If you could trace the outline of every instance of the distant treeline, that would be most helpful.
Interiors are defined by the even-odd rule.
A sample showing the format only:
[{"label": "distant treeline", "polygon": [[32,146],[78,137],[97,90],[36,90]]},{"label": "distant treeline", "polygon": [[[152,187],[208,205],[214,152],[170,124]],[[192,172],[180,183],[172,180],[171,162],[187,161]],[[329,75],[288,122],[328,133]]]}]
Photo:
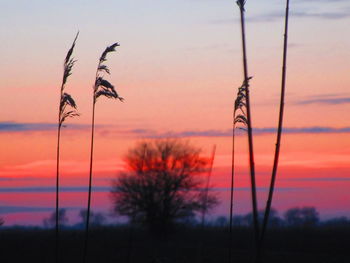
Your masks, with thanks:
[{"label": "distant treeline", "polygon": [[[289,209],[282,214],[281,214],[275,209],[271,209],[271,216],[269,224],[269,227],[304,227],[327,226],[350,226],[350,219],[344,216],[335,217],[325,220],[320,220],[320,214],[315,207],[297,207]],[[94,227],[99,227],[111,225],[127,225],[131,224],[130,222],[122,223],[118,222],[112,223],[113,219],[110,214],[106,214],[99,212],[91,212],[91,225]],[[59,209],[59,220],[61,225],[66,228],[83,228],[86,217],[86,210],[82,209],[79,213],[80,220],[74,224],[70,223],[69,220],[66,209]],[[251,227],[253,222],[253,216],[251,212],[246,214],[233,216],[233,225],[236,227]],[[224,228],[229,226],[229,218],[226,216],[217,216],[217,217],[210,219],[205,222],[205,227],[215,227]],[[200,218],[194,217],[178,221],[178,225],[197,226],[202,225]],[[52,213],[48,218],[44,218],[43,223],[43,227],[48,228],[54,227],[56,214]],[[259,211],[259,221],[262,222],[263,218],[263,211]],[[4,220],[0,220],[0,226],[4,224]]]},{"label": "distant treeline", "polygon": [[[269,223],[269,227],[303,227],[326,226],[338,225],[341,226],[350,226],[350,219],[344,216],[337,217],[326,220],[320,220],[320,214],[315,207],[296,207],[289,209],[281,215],[279,215],[278,211],[274,209],[271,210],[270,215]],[[233,225],[236,226],[247,227],[253,225],[253,217],[252,212],[244,215],[237,215],[233,217]],[[224,227],[228,226],[229,220],[226,216],[220,216],[208,223],[213,226]],[[263,221],[264,211],[259,211],[258,216],[260,223]]]}]

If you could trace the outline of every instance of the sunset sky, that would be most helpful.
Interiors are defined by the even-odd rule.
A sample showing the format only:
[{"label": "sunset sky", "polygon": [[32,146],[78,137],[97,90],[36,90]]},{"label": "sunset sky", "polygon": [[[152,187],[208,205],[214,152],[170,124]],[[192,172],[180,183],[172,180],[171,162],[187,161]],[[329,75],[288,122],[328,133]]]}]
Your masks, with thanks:
[{"label": "sunset sky", "polygon": [[[53,211],[54,203],[57,112],[63,60],[78,29],[80,33],[74,53],[77,62],[68,81],[67,90],[76,100],[81,117],[68,120],[62,134],[61,172],[62,184],[62,207],[67,208],[73,224],[79,209],[86,206],[89,160],[92,89],[98,57],[108,44],[120,42],[117,52],[109,54],[107,63],[112,75],[107,77],[124,99],[124,103],[102,98],[97,103],[95,148],[93,209],[110,214],[112,206],[108,195],[112,179],[124,168],[123,155],[140,139],[174,137],[187,139],[203,150],[203,155],[210,156],[213,144],[217,145],[212,184],[222,201],[214,215],[227,215],[231,162],[233,102],[238,88],[242,84],[241,43],[238,8],[234,0],[74,0],[31,0],[0,0],[0,58],[1,85],[0,108],[0,216],[4,218],[6,224],[37,225]],[[296,206],[315,206],[324,218],[344,215],[350,217],[350,37],[348,33],[350,24],[350,2],[346,0],[291,0],[286,104],[280,163],[273,206],[281,212]],[[268,182],[271,172],[279,105],[285,1],[279,0],[248,0],[246,6],[249,74],[253,77],[251,84],[252,113],[259,199],[259,207],[263,208],[266,200]],[[241,131],[237,144],[237,173],[235,203],[235,213],[246,213],[250,211],[247,142],[246,136]]]}]

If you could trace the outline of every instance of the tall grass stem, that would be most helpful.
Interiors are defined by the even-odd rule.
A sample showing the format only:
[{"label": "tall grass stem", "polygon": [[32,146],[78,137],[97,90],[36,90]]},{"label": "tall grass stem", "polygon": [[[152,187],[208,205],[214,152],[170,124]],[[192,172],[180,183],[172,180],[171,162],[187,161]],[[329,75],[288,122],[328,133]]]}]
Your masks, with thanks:
[{"label": "tall grass stem", "polygon": [[[78,31],[72,44],[66,55],[64,62],[64,67],[62,83],[60,87],[60,94],[58,112],[57,140],[56,157],[56,179],[55,214],[56,212],[55,219],[55,263],[59,262],[60,255],[59,254],[59,194],[60,156],[60,149],[61,129],[65,120],[79,115],[76,110],[77,106],[73,98],[69,94],[64,92],[66,83],[68,78],[72,73],[72,69],[76,61],[72,58],[72,54],[74,50],[75,44],[79,34],[79,31]],[[72,109],[67,111],[67,106]]]},{"label": "tall grass stem", "polygon": [[92,110],[91,133],[90,158],[89,171],[88,193],[87,208],[87,212],[85,226],[85,234],[83,252],[83,263],[87,262],[88,244],[89,238],[90,216],[91,205],[92,185],[93,160],[94,148],[94,141],[95,119],[95,108],[98,97],[104,96],[108,98],[114,98],[123,101],[124,99],[119,96],[112,84],[101,76],[100,73],[105,73],[110,74],[110,71],[107,65],[103,64],[107,59],[107,54],[116,50],[114,49],[120,45],[117,42],[106,48],[101,55],[96,71],[95,78],[93,89],[93,103]]},{"label": "tall grass stem", "polygon": [[231,176],[230,195],[230,200],[229,219],[229,253],[228,262],[230,263],[232,262],[232,258],[233,238],[233,213],[234,193],[234,185],[235,165],[235,116],[235,112],[236,110],[234,108],[233,117],[232,137],[232,151],[231,170]]},{"label": "tall grass stem", "polygon": [[83,262],[87,262],[88,241],[89,237],[90,216],[91,202],[92,182],[92,176],[93,162],[94,142],[94,135],[95,115],[95,96],[94,98],[92,115],[91,136],[90,160],[89,173],[88,197],[87,208],[87,213],[85,225],[85,232],[84,247],[83,258]]},{"label": "tall grass stem", "polygon": [[240,9],[241,33],[242,34],[243,66],[244,79],[246,102],[247,128],[248,136],[249,158],[251,189],[252,206],[253,214],[253,223],[254,233],[255,249],[258,249],[259,235],[258,207],[257,200],[255,175],[254,151],[253,146],[252,123],[251,118],[250,97],[249,92],[249,81],[247,59],[246,43],[245,28],[245,18],[244,14],[245,10],[244,8],[245,2],[244,0],[239,0],[241,1],[237,1]]},{"label": "tall grass stem", "polygon": [[281,90],[280,105],[277,135],[272,173],[270,184],[268,197],[265,210],[262,226],[259,248],[262,250],[264,240],[267,226],[271,209],[276,178],[277,172],[280,153],[280,149],[282,133],[283,124],[284,108],[285,93],[287,64],[288,37],[289,8],[289,0],[286,0],[285,25],[284,41],[283,50],[283,58]]}]

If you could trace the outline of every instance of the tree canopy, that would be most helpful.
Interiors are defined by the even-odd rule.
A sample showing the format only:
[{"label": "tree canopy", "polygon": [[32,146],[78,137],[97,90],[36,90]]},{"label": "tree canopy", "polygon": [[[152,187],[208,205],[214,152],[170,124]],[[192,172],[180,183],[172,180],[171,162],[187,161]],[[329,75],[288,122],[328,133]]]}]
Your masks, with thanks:
[{"label": "tree canopy", "polygon": [[141,223],[156,231],[162,231],[178,221],[194,217],[196,213],[213,208],[218,201],[216,197],[205,188],[204,183],[204,176],[208,169],[209,159],[201,156],[201,149],[191,146],[189,143],[178,140],[164,139],[140,143],[130,150],[125,157],[125,161],[127,166],[127,170],[119,174],[116,180],[114,180],[112,190],[112,199],[114,203],[114,209],[117,214],[128,217],[133,222]]}]

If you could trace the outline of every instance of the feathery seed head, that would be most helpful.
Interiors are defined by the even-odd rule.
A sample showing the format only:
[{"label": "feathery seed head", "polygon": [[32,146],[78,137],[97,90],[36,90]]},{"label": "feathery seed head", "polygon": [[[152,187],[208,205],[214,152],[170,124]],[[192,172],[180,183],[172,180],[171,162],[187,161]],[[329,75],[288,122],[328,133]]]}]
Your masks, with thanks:
[{"label": "feathery seed head", "polygon": [[73,52],[75,45],[77,39],[79,34],[79,31],[78,31],[72,45],[67,54],[65,60],[65,64],[67,64],[70,60],[70,58]]},{"label": "feathery seed head", "polygon": [[75,59],[74,61],[72,57],[67,64],[65,64],[64,68],[63,83],[63,87],[65,83],[66,84],[68,78],[72,73],[72,69],[76,61]]},{"label": "feathery seed head", "polygon": [[[77,108],[77,106],[72,96],[67,93],[64,93],[61,98],[60,107],[60,126],[64,122],[66,118],[71,117],[79,116],[80,115],[75,109]],[[75,110],[68,111],[66,111],[66,107],[69,106]]]},{"label": "feathery seed head", "polygon": [[110,74],[110,72],[109,68],[105,65],[101,65],[97,68],[99,69],[97,70],[102,72],[103,71],[107,73],[108,74]]},{"label": "feathery seed head", "polygon": [[99,60],[97,71],[98,74],[95,81],[94,90],[94,104],[100,96],[104,96],[108,98],[113,98],[121,100],[119,101],[124,101],[124,99],[123,98],[119,96],[114,87],[110,82],[106,80],[101,76],[100,77],[99,72],[104,72],[110,75],[110,71],[108,67],[102,63],[106,61],[106,57],[109,52],[114,52],[116,47],[120,46],[119,43],[115,43],[110,46],[107,47],[102,54]]},{"label": "feathery seed head", "polygon": [[66,84],[68,77],[72,74],[71,72],[74,65],[76,61],[77,60],[73,60],[75,59],[71,57],[79,34],[79,31],[78,31],[73,42],[71,47],[67,53],[67,54],[64,61],[64,71],[62,85],[62,90],[64,89],[64,85]]},{"label": "feathery seed head", "polygon": [[[234,124],[241,123],[245,126],[247,126],[246,109],[246,104],[247,90],[249,86],[249,82],[252,78],[253,77],[248,77],[238,89],[237,97],[234,104]],[[237,115],[236,116],[236,112],[239,110],[241,112]]]},{"label": "feathery seed head", "polygon": [[100,63],[104,62],[105,60],[106,62],[106,57],[109,52],[113,52],[117,50],[114,49],[118,46],[120,46],[119,43],[116,43],[112,44],[113,45],[107,47],[102,54],[100,58]]},{"label": "feathery seed head", "polygon": [[96,79],[95,86],[95,97],[96,99],[101,96],[105,96],[108,98],[115,98],[120,100],[121,101],[125,100],[119,96],[116,91],[114,87],[110,82],[106,80],[101,77],[99,77]]},{"label": "feathery seed head", "polygon": [[[75,46],[75,44],[79,34],[79,31],[78,31],[71,47],[67,53],[64,63],[64,70],[62,83],[61,90],[61,94],[59,112],[59,126],[61,127],[63,123],[67,118],[72,117],[79,116],[79,113],[75,110],[77,106],[72,96],[65,92],[63,92],[68,78],[72,73],[72,69],[76,61],[71,57]],[[73,110],[67,111],[66,110],[67,105],[68,106],[74,109]]]},{"label": "feathery seed head", "polygon": [[246,0],[237,0],[236,2],[239,7],[242,11],[245,11],[244,5],[245,7]]}]

